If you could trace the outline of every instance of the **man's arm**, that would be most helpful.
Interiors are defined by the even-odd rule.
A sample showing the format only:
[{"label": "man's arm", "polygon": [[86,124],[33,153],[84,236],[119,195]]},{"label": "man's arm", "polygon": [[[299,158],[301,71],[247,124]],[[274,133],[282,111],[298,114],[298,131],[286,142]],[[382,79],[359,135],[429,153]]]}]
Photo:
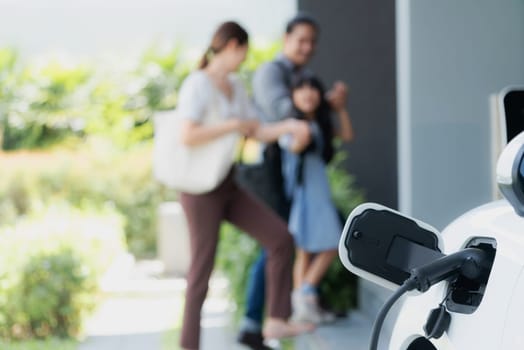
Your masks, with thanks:
[{"label": "man's arm", "polygon": [[274,63],[269,62],[263,65],[256,71],[253,80],[253,91],[254,97],[257,107],[261,110],[264,121],[269,122],[279,121],[292,116],[293,106],[289,89],[286,82],[285,72]]}]

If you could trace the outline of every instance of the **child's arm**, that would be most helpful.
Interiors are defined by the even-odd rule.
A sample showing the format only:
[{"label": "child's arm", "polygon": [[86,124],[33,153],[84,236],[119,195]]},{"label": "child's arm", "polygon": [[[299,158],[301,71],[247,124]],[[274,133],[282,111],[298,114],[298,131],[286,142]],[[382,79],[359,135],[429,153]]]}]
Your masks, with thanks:
[{"label": "child's arm", "polygon": [[339,123],[339,127],[336,131],[336,136],[340,138],[345,142],[352,141],[354,137],[354,133],[349,113],[345,107],[336,111]]},{"label": "child's arm", "polygon": [[343,141],[347,142],[352,140],[354,136],[353,128],[349,114],[346,107],[347,103],[348,88],[346,84],[342,82],[338,81],[333,85],[333,88],[328,92],[326,96],[329,103],[333,109],[336,113],[338,118],[338,124],[339,128],[336,131],[334,135],[340,137]]}]

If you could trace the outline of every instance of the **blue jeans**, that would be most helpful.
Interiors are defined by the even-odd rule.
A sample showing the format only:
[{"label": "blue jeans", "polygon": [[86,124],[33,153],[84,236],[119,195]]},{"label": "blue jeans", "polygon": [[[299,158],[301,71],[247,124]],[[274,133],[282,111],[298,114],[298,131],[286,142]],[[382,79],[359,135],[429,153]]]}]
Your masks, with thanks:
[{"label": "blue jeans", "polygon": [[247,293],[246,317],[261,324],[262,324],[264,314],[265,292],[265,276],[266,254],[265,250],[261,250],[259,256],[251,268],[248,282]]}]

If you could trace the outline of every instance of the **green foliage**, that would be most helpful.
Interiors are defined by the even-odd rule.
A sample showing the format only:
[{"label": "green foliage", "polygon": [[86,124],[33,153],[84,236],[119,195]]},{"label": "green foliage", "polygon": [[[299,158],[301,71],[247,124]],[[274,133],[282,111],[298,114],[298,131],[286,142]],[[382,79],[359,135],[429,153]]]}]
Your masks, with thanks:
[{"label": "green foliage", "polygon": [[357,276],[348,271],[342,264],[338,258],[336,258],[331,265],[320,284],[319,288],[320,302],[323,306],[339,315],[345,315],[348,310],[356,306],[357,300]]},{"label": "green foliage", "polygon": [[258,246],[256,241],[232,225],[226,223],[221,226],[219,245],[216,261],[216,266],[218,270],[224,273],[230,284],[230,297],[232,302],[237,306],[236,313],[237,318],[243,313],[246,302],[246,289],[250,268],[258,256],[259,251]]},{"label": "green foliage", "polygon": [[7,122],[7,110],[12,103],[15,89],[14,69],[16,65],[17,55],[14,50],[6,48],[0,48],[0,145],[3,145],[4,132]]},{"label": "green foliage", "polygon": [[[338,313],[343,314],[356,305],[356,299],[357,277],[345,269],[338,258],[335,258],[323,279],[319,287],[321,298],[321,302],[330,309]],[[355,178],[344,169],[343,165],[347,158],[347,154],[339,150],[327,167],[327,171],[332,193],[332,197],[341,217],[343,223],[349,214],[355,207],[364,202],[364,192],[355,185]]]},{"label": "green foliage", "polygon": [[[24,334],[32,336],[45,337],[52,334],[64,337],[76,335],[80,329],[81,313],[86,309],[90,309],[93,305],[93,295],[95,291],[95,283],[89,279],[88,271],[83,271],[81,260],[69,247],[62,251],[50,253],[41,253],[34,256],[26,263],[21,272],[20,283],[22,287],[16,292],[9,295],[10,302],[7,309],[11,311],[18,311],[18,317],[10,319],[8,322],[13,324],[12,329],[16,329],[15,337]],[[85,304],[80,303],[84,299]]]},{"label": "green foliage", "polygon": [[[53,57],[49,59],[31,62],[22,61],[13,49],[0,49],[0,139],[4,150],[47,148],[65,141],[78,142],[93,136],[107,138],[117,146],[126,149],[141,141],[151,139],[153,133],[151,120],[154,112],[175,108],[177,101],[177,92],[183,80],[194,67],[194,62],[184,58],[181,46],[166,48],[154,45],[144,51],[139,59],[126,62],[111,63],[99,61],[80,63],[70,59]],[[250,81],[253,72],[259,64],[272,58],[280,47],[278,43],[251,47],[248,57],[240,72],[245,81]]]},{"label": "green foliage", "polygon": [[327,173],[331,189],[332,198],[341,215],[346,218],[355,207],[364,202],[365,198],[363,190],[358,188],[355,182],[355,177],[347,172],[344,167],[344,163],[347,161],[348,157],[347,153],[343,151],[338,151],[327,167]]},{"label": "green foliage", "polygon": [[20,217],[57,202],[65,203],[76,208],[102,210],[106,208],[113,208],[122,215],[127,242],[131,252],[139,257],[150,257],[154,255],[156,247],[156,208],[161,201],[175,196],[173,192],[168,191],[153,181],[151,173],[151,147],[147,145],[136,147],[126,152],[115,150],[103,143],[95,143],[84,147],[83,151],[60,151],[36,153],[11,153],[0,157],[0,167],[4,170],[0,182],[0,221],[4,224],[13,223]]},{"label": "green foliage", "polygon": [[72,101],[69,96],[89,79],[90,74],[89,69],[85,64],[70,64],[56,60],[52,60],[40,66],[26,68],[21,75],[21,83],[31,84],[36,89],[36,93],[31,102],[30,107],[35,110],[44,111],[60,111],[72,107]]},{"label": "green foliage", "polygon": [[12,70],[15,65],[17,59],[17,55],[15,51],[15,50],[7,48],[1,48],[0,51],[0,72],[4,73],[5,72]]},{"label": "green foliage", "polygon": [[4,227],[0,232],[0,338],[7,340],[16,340],[32,338],[46,338],[50,336],[74,337],[80,332],[83,317],[94,307],[98,280],[116,255],[124,250],[122,223],[119,215],[112,211],[85,213],[60,205],[19,221],[16,225]]},{"label": "green foliage", "polygon": [[78,342],[74,340],[66,339],[54,338],[42,339],[44,340],[39,339],[22,341],[10,341],[0,340],[0,349],[7,350],[74,350],[78,347]]},{"label": "green foliage", "polygon": [[163,50],[157,46],[152,46],[144,52],[139,66],[137,70],[137,76],[142,77],[141,94],[151,110],[167,110],[175,107],[177,100],[177,91],[181,85],[186,76],[190,73],[192,66],[189,62],[182,60],[182,47],[177,47]]},{"label": "green foliage", "polygon": [[5,107],[3,138],[3,148],[7,149],[44,147],[62,140],[72,132],[80,116],[76,109],[77,97],[76,93],[81,86],[87,82],[91,73],[86,65],[80,64],[73,64],[56,60],[51,60],[42,64],[25,67],[15,64],[13,71],[10,101]]}]

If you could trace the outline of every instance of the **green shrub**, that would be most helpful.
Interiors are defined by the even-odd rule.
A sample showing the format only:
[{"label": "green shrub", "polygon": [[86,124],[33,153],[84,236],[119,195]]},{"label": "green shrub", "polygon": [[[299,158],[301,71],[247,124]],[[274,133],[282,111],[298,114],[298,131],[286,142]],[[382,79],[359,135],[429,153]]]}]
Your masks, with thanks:
[{"label": "green shrub", "polygon": [[125,152],[115,149],[109,144],[98,142],[93,144],[85,144],[83,149],[75,151],[31,152],[12,152],[0,156],[0,166],[3,170],[3,175],[0,179],[0,220],[3,224],[12,223],[20,216],[26,215],[56,202],[64,202],[76,208],[101,210],[105,208],[113,208],[123,216],[127,244],[131,252],[138,257],[151,257],[155,255],[156,243],[156,212],[158,204],[165,199],[175,198],[173,191],[168,191],[153,180],[151,173],[151,145],[137,146]]},{"label": "green shrub", "polygon": [[[13,49],[0,49],[0,141],[4,150],[45,148],[66,142],[79,143],[93,136],[107,138],[117,146],[126,149],[153,137],[152,118],[155,111],[170,109],[176,107],[178,90],[184,79],[196,65],[194,61],[184,57],[181,45],[164,49],[155,44],[144,51],[140,58],[125,65],[112,63],[94,59],[89,64],[53,57],[47,60],[34,62],[20,58]],[[260,63],[269,60],[279,48],[278,43],[264,46],[252,46],[247,60],[241,70],[241,76],[249,82],[253,72]]]},{"label": "green shrub", "polygon": [[53,337],[52,338],[40,339],[35,339],[24,341],[18,341],[0,340],[0,349],[5,350],[73,350],[77,349],[78,345],[78,341],[71,339],[65,339]]},{"label": "green shrub", "polygon": [[[357,277],[345,269],[337,256],[328,270],[320,284],[319,289],[322,304],[339,314],[343,314],[356,305],[357,290]],[[345,152],[339,151],[335,156],[328,166],[327,171],[332,193],[332,197],[341,217],[342,224],[344,224],[346,219],[349,214],[355,207],[364,202],[364,194],[362,190],[358,188],[355,182],[355,178],[344,169],[344,163],[348,157]]]},{"label": "green shrub", "polygon": [[39,148],[58,143],[73,134],[81,118],[82,113],[78,108],[78,90],[88,82],[91,75],[90,68],[84,64],[64,62],[54,58],[46,62],[27,65],[18,59],[11,64],[9,79],[11,92],[8,99],[3,108],[3,128],[2,147],[7,150],[25,148]]},{"label": "green shrub", "polygon": [[79,334],[84,316],[95,306],[98,280],[114,257],[124,251],[122,221],[119,215],[109,210],[93,213],[84,213],[62,205],[58,205],[37,215],[21,220],[14,226],[3,227],[0,231],[0,338],[10,340],[37,338],[46,338],[51,336],[66,337],[73,337]]},{"label": "green shrub", "polygon": [[258,256],[259,250],[257,242],[252,238],[235,227],[236,226],[226,223],[221,226],[219,244],[216,262],[217,269],[225,275],[229,282],[230,295],[231,301],[236,307],[236,316],[238,317],[243,313],[246,302],[246,291],[250,268]]},{"label": "green shrub", "polygon": [[18,56],[15,50],[8,48],[0,48],[0,145],[4,145],[4,131],[7,121],[7,112],[13,102],[14,94],[16,90],[16,73],[14,72],[18,58]]}]

